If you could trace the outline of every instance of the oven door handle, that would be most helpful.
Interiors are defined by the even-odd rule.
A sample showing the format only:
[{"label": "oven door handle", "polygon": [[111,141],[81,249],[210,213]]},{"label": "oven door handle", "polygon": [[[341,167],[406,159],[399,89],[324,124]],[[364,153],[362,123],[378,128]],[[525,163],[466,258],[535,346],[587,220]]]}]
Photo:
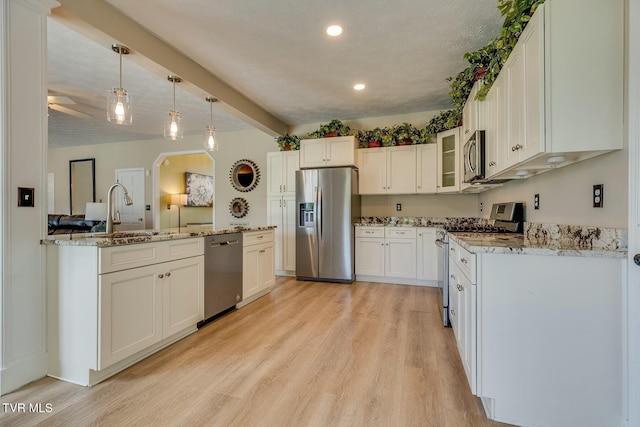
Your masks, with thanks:
[{"label": "oven door handle", "polygon": [[437,246],[441,248],[444,248],[445,243],[444,241],[440,239],[437,239],[434,241]]}]

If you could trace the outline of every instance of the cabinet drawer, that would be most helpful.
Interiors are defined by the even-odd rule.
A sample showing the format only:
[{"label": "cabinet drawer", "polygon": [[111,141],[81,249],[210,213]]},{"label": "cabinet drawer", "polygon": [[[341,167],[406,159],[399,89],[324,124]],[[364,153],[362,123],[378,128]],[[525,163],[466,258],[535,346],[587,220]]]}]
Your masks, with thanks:
[{"label": "cabinet drawer", "polygon": [[355,237],[385,237],[385,227],[381,226],[355,226]]},{"label": "cabinet drawer", "polygon": [[450,239],[449,245],[450,255],[450,260],[456,263],[459,268],[461,273],[465,274],[472,284],[476,284],[476,255],[470,252],[460,245],[454,239]]},{"label": "cabinet drawer", "polygon": [[99,255],[99,274],[103,274],[118,271],[154,264],[166,261],[168,257],[168,247],[160,242],[155,243],[149,243],[125,245],[104,248],[100,248]]},{"label": "cabinet drawer", "polygon": [[385,227],[385,237],[390,238],[411,238],[416,239],[416,229],[413,227]]},{"label": "cabinet drawer", "polygon": [[191,238],[187,239],[182,239],[166,242],[168,249],[168,255],[172,260],[185,258],[202,255],[204,254],[204,238]]},{"label": "cabinet drawer", "polygon": [[268,230],[264,231],[247,232],[243,234],[243,246],[248,246],[261,243],[272,242],[274,239],[274,234],[273,230]]}]

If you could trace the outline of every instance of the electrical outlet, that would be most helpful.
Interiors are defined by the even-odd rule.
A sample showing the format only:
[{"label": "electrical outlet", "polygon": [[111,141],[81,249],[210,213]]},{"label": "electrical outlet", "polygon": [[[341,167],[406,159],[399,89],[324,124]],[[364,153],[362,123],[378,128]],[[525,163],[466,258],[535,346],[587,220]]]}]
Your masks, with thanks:
[{"label": "electrical outlet", "polygon": [[537,210],[540,208],[540,196],[539,194],[535,194],[534,197],[534,209]]},{"label": "electrical outlet", "polygon": [[401,203],[397,203],[396,206],[396,211],[401,211],[402,209],[402,205]]},{"label": "electrical outlet", "polygon": [[603,206],[603,184],[599,184],[597,185],[593,185],[593,207],[596,208],[602,208]]}]

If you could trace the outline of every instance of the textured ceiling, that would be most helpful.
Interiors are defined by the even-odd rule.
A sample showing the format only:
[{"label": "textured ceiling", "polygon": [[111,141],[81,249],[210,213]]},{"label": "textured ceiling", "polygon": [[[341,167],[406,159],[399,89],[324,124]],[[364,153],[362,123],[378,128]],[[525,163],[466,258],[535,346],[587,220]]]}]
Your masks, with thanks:
[{"label": "textured ceiling", "polygon": [[[449,108],[447,77],[455,75],[466,66],[463,54],[481,47],[498,34],[502,20],[496,8],[497,0],[353,0],[349,1],[281,0],[277,2],[224,0],[152,1],[106,0],[112,5],[289,125],[400,114]],[[161,70],[149,71],[125,56],[123,84],[134,96],[134,125],[126,127],[106,123],[106,90],[118,85],[118,56],[107,45],[103,46],[50,19],[49,31],[49,92],[69,96],[80,104],[67,106],[93,114],[94,119],[79,119],[55,112],[50,113],[50,146],[107,142],[161,137],[164,117],[172,105],[172,87]],[[185,134],[200,133],[209,121],[209,107],[202,92],[178,85],[176,96],[177,107],[184,116]],[[221,132],[251,128],[216,104],[214,123]],[[342,36],[331,40],[324,32],[325,27],[337,22],[346,28]],[[358,93],[351,88],[357,82],[366,83],[366,90]]]}]

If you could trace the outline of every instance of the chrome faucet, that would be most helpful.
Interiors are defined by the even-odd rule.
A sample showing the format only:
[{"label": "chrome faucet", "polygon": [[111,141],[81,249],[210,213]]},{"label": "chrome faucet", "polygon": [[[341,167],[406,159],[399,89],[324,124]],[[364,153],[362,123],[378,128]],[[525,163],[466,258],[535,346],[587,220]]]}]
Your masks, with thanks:
[{"label": "chrome faucet", "polygon": [[115,223],[119,224],[119,217],[116,223],[114,220],[114,216],[112,210],[112,194],[116,187],[120,187],[124,193],[124,197],[125,205],[129,206],[133,204],[133,201],[128,192],[126,188],[122,184],[118,183],[114,183],[108,190],[107,197],[107,209],[106,230],[105,230],[108,235],[114,232],[114,225]]}]

